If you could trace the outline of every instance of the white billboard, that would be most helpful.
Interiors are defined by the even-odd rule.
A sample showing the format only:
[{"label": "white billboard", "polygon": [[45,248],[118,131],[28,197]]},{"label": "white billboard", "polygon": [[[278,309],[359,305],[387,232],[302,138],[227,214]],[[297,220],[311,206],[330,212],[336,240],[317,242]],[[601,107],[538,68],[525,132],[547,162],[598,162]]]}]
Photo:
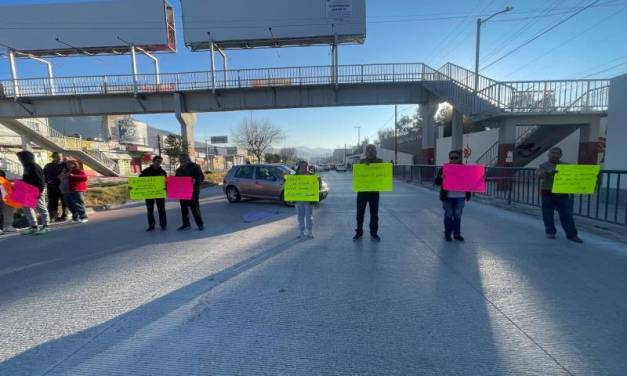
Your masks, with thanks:
[{"label": "white billboard", "polygon": [[133,44],[150,52],[172,52],[176,50],[173,8],[164,0],[112,0],[107,1],[41,4],[14,6],[0,6],[0,46],[39,56],[58,56],[84,54],[115,54],[129,52],[129,44]]},{"label": "white billboard", "polygon": [[195,51],[208,49],[212,39],[219,47],[227,49],[282,46],[302,46],[318,44],[331,44],[336,36],[340,44],[363,43],[366,35],[366,15],[365,0],[194,0],[181,0],[183,15],[183,26],[186,45]]}]

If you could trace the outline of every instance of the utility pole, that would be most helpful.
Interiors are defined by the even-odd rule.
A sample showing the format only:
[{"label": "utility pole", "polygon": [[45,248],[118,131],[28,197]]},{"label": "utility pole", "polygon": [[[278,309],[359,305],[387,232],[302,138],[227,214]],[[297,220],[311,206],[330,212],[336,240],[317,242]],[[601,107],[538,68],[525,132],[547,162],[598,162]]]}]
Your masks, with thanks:
[{"label": "utility pole", "polygon": [[398,114],[398,107],[399,106],[395,105],[395,113],[394,134],[394,140],[395,144],[394,149],[394,165],[398,165]]},{"label": "utility pole", "polygon": [[161,156],[162,152],[161,135],[157,135],[157,141],[158,155]]},{"label": "utility pole", "polygon": [[360,132],[361,126],[354,126],[356,127],[353,127],[357,129],[358,137],[357,147],[359,148],[361,146],[360,143],[361,145]]},{"label": "utility pole", "polygon": [[480,48],[481,25],[485,23],[494,17],[500,14],[502,14],[510,11],[514,8],[508,5],[505,9],[494,14],[483,20],[480,18],[477,19],[476,42],[475,63],[475,75],[474,88],[475,94],[478,90],[479,86],[479,70]]}]

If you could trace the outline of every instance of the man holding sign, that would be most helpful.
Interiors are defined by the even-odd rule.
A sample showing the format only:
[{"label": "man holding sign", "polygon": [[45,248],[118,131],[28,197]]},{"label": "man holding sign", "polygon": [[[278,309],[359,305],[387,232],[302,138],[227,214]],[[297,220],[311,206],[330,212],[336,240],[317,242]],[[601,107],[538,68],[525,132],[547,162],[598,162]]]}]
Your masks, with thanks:
[{"label": "man holding sign", "polygon": [[[358,187],[359,183],[355,175],[355,169],[358,169],[362,166],[354,165],[353,170],[354,187],[357,192],[357,217],[356,215],[357,225],[356,232],[353,238],[353,240],[361,239],[363,235],[363,225],[366,207],[368,204],[370,208],[370,227],[371,238],[375,241],[380,241],[380,237],[378,235],[378,216],[380,195],[379,190],[375,191],[363,191]],[[368,166],[372,164],[378,164],[383,163],[381,159],[377,158],[377,153],[376,146],[372,144],[366,145],[366,158],[361,160],[361,164]],[[389,182],[391,186],[391,178]]]},{"label": "man holding sign", "polygon": [[578,234],[573,217],[573,201],[571,195],[564,193],[557,193],[553,191],[554,180],[557,166],[561,164],[562,150],[557,147],[553,147],[549,152],[549,160],[538,167],[536,174],[540,180],[542,212],[546,236],[549,239],[555,239],[557,231],[554,222],[554,213],[557,209],[559,215],[561,224],[568,239],[577,243],[583,243]]},{"label": "man holding sign", "polygon": [[[164,232],[167,228],[167,221],[165,207],[165,184],[164,187],[163,198],[150,198],[145,200],[147,210],[148,224],[147,232],[154,231],[156,223],[154,213],[154,208],[156,203],[159,219],[160,227]],[[161,166],[163,160],[161,156],[155,156],[152,161],[152,164],[141,172],[140,177],[164,177],[168,175]]]}]

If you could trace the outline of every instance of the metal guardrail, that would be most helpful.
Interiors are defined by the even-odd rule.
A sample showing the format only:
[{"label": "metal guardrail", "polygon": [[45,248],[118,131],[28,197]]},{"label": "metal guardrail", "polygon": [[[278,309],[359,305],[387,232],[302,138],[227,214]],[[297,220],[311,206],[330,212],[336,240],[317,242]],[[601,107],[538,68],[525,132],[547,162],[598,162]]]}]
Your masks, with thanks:
[{"label": "metal guardrail", "polygon": [[[0,97],[14,98],[21,96],[26,97],[123,94],[169,93],[178,91],[272,87],[371,83],[412,82],[443,83],[437,87],[441,90],[456,91],[455,99],[471,106],[471,114],[495,110],[507,113],[600,112],[607,110],[609,91],[609,80],[516,81],[500,82],[480,75],[478,91],[474,91],[474,72],[451,63],[446,64],[438,70],[421,63],[402,63],[397,64],[378,64],[344,65],[337,67],[337,76],[333,66],[313,66],[217,71],[212,75],[210,71],[196,72],[153,74],[68,77],[55,77],[52,88],[49,78],[9,80],[0,81]],[[17,96],[15,87],[19,88]]]},{"label": "metal guardrail", "polygon": [[[627,226],[627,170],[601,170],[595,193],[591,195],[573,195],[573,211],[574,215],[612,224]],[[476,195],[494,199],[509,205],[516,204],[541,207],[540,183],[535,174],[537,170],[529,168],[486,167],[486,193]],[[434,185],[434,180],[440,167],[425,165],[399,165],[394,168],[394,177],[416,183],[431,189],[439,188]]]},{"label": "metal guardrail", "polygon": [[23,172],[23,168],[21,164],[14,161],[10,159],[1,153],[0,154],[0,169],[3,170],[8,173],[19,176],[22,176]]}]

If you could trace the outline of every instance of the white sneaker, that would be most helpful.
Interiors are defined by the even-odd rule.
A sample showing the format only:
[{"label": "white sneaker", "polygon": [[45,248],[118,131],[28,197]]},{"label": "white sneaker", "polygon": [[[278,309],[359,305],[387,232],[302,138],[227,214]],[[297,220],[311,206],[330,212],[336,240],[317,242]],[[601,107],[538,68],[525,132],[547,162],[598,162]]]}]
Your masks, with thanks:
[{"label": "white sneaker", "polygon": [[314,239],[314,236],[312,232],[310,232],[306,235],[307,239]]},{"label": "white sneaker", "polygon": [[4,231],[0,229],[0,236],[4,234]]},{"label": "white sneaker", "polygon": [[88,218],[81,218],[83,219],[79,219],[78,222],[82,223],[86,223],[88,222]]},{"label": "white sneaker", "polygon": [[18,232],[18,230],[14,227],[10,226],[12,227],[9,227],[5,229],[4,230],[5,233],[12,232]]}]

